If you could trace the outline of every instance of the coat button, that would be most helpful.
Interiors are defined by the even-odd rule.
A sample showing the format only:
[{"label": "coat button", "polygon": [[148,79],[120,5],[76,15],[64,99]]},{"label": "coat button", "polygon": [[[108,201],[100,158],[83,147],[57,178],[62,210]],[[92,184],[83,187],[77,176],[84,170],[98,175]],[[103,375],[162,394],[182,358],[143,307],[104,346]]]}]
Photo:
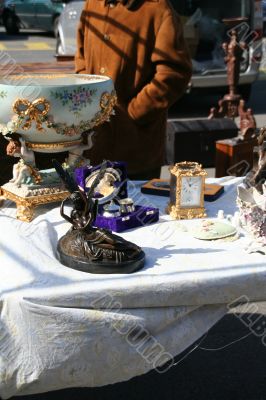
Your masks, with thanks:
[{"label": "coat button", "polygon": [[110,40],[110,36],[108,34],[104,34],[104,39],[105,41],[109,41]]},{"label": "coat button", "polygon": [[107,73],[106,72],[106,68],[102,67],[100,69],[100,73],[103,74]]}]

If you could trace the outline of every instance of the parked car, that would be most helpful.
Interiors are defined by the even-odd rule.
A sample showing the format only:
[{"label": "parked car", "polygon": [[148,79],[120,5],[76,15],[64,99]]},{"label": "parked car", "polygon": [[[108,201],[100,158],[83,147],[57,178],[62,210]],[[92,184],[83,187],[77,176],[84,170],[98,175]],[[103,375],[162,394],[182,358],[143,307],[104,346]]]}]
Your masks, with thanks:
[{"label": "parked car", "polygon": [[61,0],[4,0],[2,8],[2,22],[6,30],[7,34],[15,34],[19,33],[20,28],[31,28],[54,32],[56,38],[58,34],[58,25],[59,17],[65,5],[65,3]]},{"label": "parked car", "polygon": [[76,48],[76,33],[77,27],[80,17],[81,12],[84,6],[84,0],[73,0],[66,4],[60,16],[58,24],[58,32],[56,46],[56,55],[62,55],[71,56],[75,54]]},{"label": "parked car", "polygon": [[[170,0],[181,17],[184,28],[184,33],[193,61],[193,74],[191,82],[191,88],[197,89],[206,88],[220,88],[224,90],[227,84],[226,66],[224,60],[224,53],[221,45],[225,41],[229,40],[228,34],[229,26],[223,20],[238,17],[242,17],[247,19],[241,29],[242,34],[241,39],[249,38],[249,44],[248,48],[244,53],[241,65],[240,85],[239,89],[244,98],[248,99],[250,92],[252,83],[256,80],[259,73],[259,68],[262,55],[262,45],[261,41],[263,30],[262,0],[224,0],[218,3],[211,0]],[[68,2],[59,19],[56,51],[58,55],[65,55],[69,56],[74,55],[76,47],[76,34],[77,26],[84,3],[82,0],[77,0]]]}]

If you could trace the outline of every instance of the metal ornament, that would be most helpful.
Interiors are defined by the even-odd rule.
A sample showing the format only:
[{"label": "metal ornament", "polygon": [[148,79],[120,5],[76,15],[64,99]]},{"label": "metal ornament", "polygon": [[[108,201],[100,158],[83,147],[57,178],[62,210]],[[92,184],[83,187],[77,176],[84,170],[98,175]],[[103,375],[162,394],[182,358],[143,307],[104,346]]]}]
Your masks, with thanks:
[{"label": "metal ornament", "polygon": [[125,214],[134,212],[135,210],[135,206],[133,200],[130,198],[126,198],[124,199],[120,199],[119,202],[120,206],[120,210],[121,214]]},{"label": "metal ornament", "polygon": [[[34,218],[34,211],[38,206],[53,203],[59,202],[68,197],[69,193],[67,190],[54,188],[48,190],[44,188],[39,195],[34,194],[25,196],[14,193],[8,183],[0,188],[0,200],[10,200],[16,204],[16,218],[21,221],[26,222],[31,222]],[[31,191],[34,192],[34,189]]]},{"label": "metal ornament", "polygon": [[233,119],[239,117],[240,121],[239,125],[240,131],[239,140],[248,140],[255,136],[256,126],[256,121],[252,109],[246,107],[245,101],[238,92],[238,87],[240,76],[240,70],[242,58],[244,51],[248,51],[248,43],[241,41],[241,34],[238,36],[237,27],[242,23],[248,20],[244,17],[238,17],[240,18],[224,19],[223,22],[231,28],[228,33],[231,38],[229,43],[223,43],[222,47],[225,53],[225,58],[224,58],[227,68],[227,80],[229,92],[218,102],[218,107],[211,108],[210,112],[209,119],[218,118],[223,118],[225,117]]},{"label": "metal ornament", "polygon": [[170,170],[171,174],[170,187],[170,201],[167,210],[173,219],[183,219],[202,218],[206,217],[206,211],[204,207],[204,192],[205,180],[207,173],[202,167],[201,165],[195,162],[182,162],[174,165]]},{"label": "metal ornament", "polygon": [[[59,163],[54,160],[53,163],[66,188],[70,191],[70,195],[62,202],[60,211],[62,217],[72,225],[69,231],[59,240],[57,248],[61,263],[68,267],[86,272],[98,274],[113,274],[118,273],[122,274],[135,272],[143,267],[145,262],[145,254],[140,247],[114,234],[110,231],[106,229],[97,228],[93,225],[97,215],[98,209],[98,200],[94,198],[94,191],[105,173],[107,164],[103,163],[101,169],[87,193],[81,191],[75,182]],[[67,202],[72,204],[72,210],[69,215],[65,213],[65,206]]]},{"label": "metal ornament", "polygon": [[26,119],[22,128],[24,130],[28,130],[32,127],[32,122],[35,121],[36,125],[36,129],[39,131],[44,131],[44,128],[42,126],[43,121],[43,117],[47,115],[50,108],[50,103],[44,98],[40,98],[31,102],[26,99],[17,99],[13,105],[13,110],[18,116]]},{"label": "metal ornament", "polygon": [[[12,75],[12,79],[8,82],[0,78],[0,98],[3,99],[0,111],[0,133],[8,140],[7,151],[8,156],[16,157],[20,159],[18,163],[14,164],[12,178],[0,188],[1,200],[9,199],[17,203],[17,218],[26,221],[31,221],[34,215],[33,209],[39,205],[60,200],[67,196],[67,191],[62,190],[62,184],[55,170],[49,167],[39,170],[38,161],[35,157],[35,153],[56,153],[69,152],[64,161],[64,165],[71,173],[77,168],[88,164],[88,160],[83,156],[83,152],[90,149],[92,145],[88,137],[93,135],[92,128],[108,120],[114,113],[117,98],[111,78],[100,76],[83,74],[35,74],[31,76],[23,74]],[[36,83],[38,83],[38,94],[35,96]],[[27,92],[20,89],[27,86]],[[29,78],[33,78],[30,83]]]},{"label": "metal ornament", "polygon": [[119,206],[112,201],[111,202],[103,206],[103,211],[102,215],[105,217],[110,218],[119,217],[121,214]]},{"label": "metal ornament", "polygon": [[[118,172],[113,168],[106,167],[104,174],[100,180],[95,188],[95,192],[103,197],[98,198],[98,204],[105,204],[111,201],[118,195],[121,186],[115,186],[115,182],[121,182],[121,178]],[[95,170],[86,178],[85,182],[86,188],[90,188],[94,184],[94,180],[98,178],[99,170]]]}]

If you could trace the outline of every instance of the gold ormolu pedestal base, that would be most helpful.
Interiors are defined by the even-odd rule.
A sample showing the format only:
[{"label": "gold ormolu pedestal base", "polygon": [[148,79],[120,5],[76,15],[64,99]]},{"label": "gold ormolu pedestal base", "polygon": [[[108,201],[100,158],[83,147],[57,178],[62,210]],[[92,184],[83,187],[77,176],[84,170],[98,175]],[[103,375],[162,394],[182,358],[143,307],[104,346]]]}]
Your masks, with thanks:
[{"label": "gold ormolu pedestal base", "polygon": [[181,209],[175,206],[176,205],[169,204],[167,207],[166,211],[172,218],[177,220],[184,219],[204,218],[207,217],[206,211],[204,207],[194,208],[190,208],[186,209],[186,208]]},{"label": "gold ormolu pedestal base", "polygon": [[[34,209],[40,205],[42,205],[54,202],[59,202],[65,199],[69,195],[69,191],[63,190],[56,192],[39,195],[24,197],[14,193],[10,191],[3,187],[0,187],[0,192],[1,200],[9,200],[15,202],[17,207],[16,217],[20,220],[26,222],[30,222],[34,217]],[[2,207],[2,201],[0,204]]]}]

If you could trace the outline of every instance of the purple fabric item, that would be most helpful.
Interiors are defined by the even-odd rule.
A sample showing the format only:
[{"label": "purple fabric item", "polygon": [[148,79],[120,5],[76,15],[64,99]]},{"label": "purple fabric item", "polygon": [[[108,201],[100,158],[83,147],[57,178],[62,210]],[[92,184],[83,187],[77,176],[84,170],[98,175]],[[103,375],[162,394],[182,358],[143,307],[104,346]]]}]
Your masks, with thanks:
[{"label": "purple fabric item", "polygon": [[121,216],[108,218],[103,216],[99,213],[93,225],[100,228],[108,229],[115,232],[122,232],[126,230],[136,228],[136,227],[148,225],[157,222],[159,219],[159,209],[150,207],[143,207],[137,205],[134,212],[126,214],[122,214]]}]

